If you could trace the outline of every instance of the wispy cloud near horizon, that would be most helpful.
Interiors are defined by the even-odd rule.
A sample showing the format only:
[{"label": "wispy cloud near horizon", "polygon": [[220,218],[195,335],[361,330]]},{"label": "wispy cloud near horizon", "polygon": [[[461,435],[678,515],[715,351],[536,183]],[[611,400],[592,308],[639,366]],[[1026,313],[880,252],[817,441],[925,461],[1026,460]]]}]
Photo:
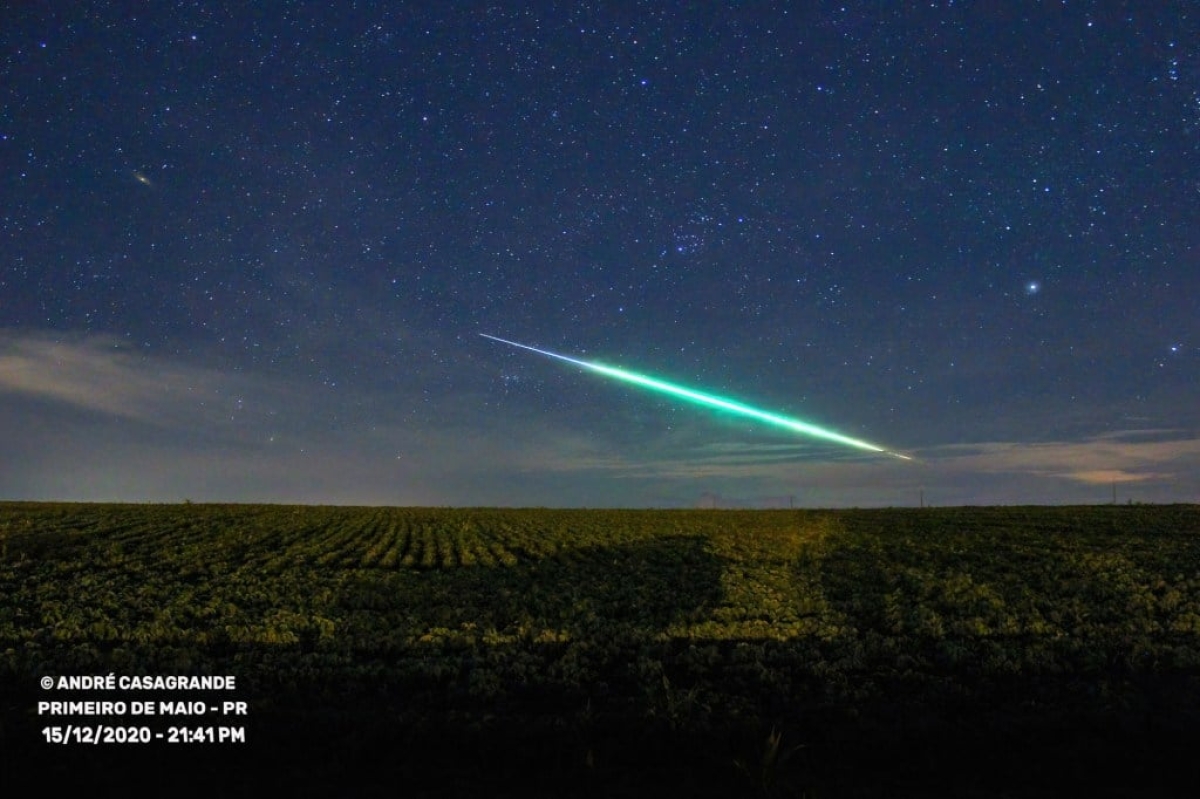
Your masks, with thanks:
[{"label": "wispy cloud near horizon", "polygon": [[933,462],[983,474],[1018,473],[1062,478],[1088,484],[1126,483],[1169,480],[1179,474],[1194,472],[1200,464],[1200,437],[1194,431],[1133,429],[1107,432],[1073,441],[1057,441],[1024,443],[997,442],[939,447],[921,454]]},{"label": "wispy cloud near horizon", "polygon": [[244,394],[251,381],[241,377],[183,363],[177,360],[138,353],[123,340],[110,336],[68,337],[0,331],[0,394],[8,393],[38,400],[46,400],[73,408],[156,425],[186,420],[194,424],[197,413],[212,412],[226,399]]}]

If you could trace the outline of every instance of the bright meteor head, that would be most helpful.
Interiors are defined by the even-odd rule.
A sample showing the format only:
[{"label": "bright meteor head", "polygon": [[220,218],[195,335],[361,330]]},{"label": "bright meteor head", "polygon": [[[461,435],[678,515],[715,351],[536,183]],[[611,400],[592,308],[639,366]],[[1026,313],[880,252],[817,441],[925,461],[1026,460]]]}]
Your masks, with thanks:
[{"label": "bright meteor head", "polygon": [[816,438],[830,441],[861,450],[885,454],[906,460],[912,460],[909,456],[887,450],[882,447],[809,423],[758,409],[739,402],[704,393],[667,382],[617,368],[584,361],[486,334],[479,334],[489,339],[567,362],[612,378],[644,387],[654,391],[687,400],[695,404],[723,410]]}]

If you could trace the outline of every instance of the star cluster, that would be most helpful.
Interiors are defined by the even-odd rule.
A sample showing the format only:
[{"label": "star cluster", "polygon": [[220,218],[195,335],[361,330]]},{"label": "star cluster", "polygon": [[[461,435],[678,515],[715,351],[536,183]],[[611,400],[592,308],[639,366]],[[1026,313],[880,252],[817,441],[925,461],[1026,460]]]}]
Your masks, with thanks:
[{"label": "star cluster", "polygon": [[[1200,488],[1199,358],[1200,17],[1186,4],[748,4],[713,9],[659,4],[273,4],[269,12],[238,3],[89,3],[9,9],[0,30],[0,429],[14,452],[0,467],[0,496],[13,498],[208,499],[441,504],[690,505],[702,496],[753,506],[794,494],[807,504],[906,504],[923,489],[934,502],[1103,501],[1118,482],[1132,499],[1194,501]],[[921,457],[919,464],[877,463],[615,386],[478,338],[479,331],[653,374],[811,419]]]}]

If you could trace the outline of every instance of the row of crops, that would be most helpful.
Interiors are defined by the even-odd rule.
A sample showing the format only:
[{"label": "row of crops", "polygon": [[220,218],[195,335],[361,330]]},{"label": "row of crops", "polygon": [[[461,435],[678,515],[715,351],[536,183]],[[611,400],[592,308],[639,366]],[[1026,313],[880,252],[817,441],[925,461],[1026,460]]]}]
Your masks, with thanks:
[{"label": "row of crops", "polygon": [[1172,506],[795,511],[610,511],[0,503],[0,684],[33,694],[38,676],[63,673],[238,674],[262,713],[290,714],[294,696],[319,697],[306,712],[333,714],[363,702],[391,725],[495,725],[507,719],[579,728],[632,720],[669,731],[712,731],[733,724],[788,725],[799,738],[836,723],[913,724],[915,719],[1081,717],[1187,724],[1200,720],[1200,507]]},{"label": "row of crops", "polygon": [[[644,641],[770,641],[855,648],[874,643],[921,653],[931,643],[951,638],[972,649],[1052,643],[1060,650],[1118,640],[1131,645],[1124,656],[1191,665],[1200,623],[1200,515],[1194,507],[997,508],[820,512],[470,510],[253,506],[0,505],[0,649],[9,668],[47,668],[70,647],[70,657],[103,660],[133,644],[144,657],[149,644],[181,647],[201,664],[216,644],[300,644],[299,652],[387,653],[433,640],[449,648],[526,640],[565,641],[606,634]],[[1022,651],[1001,656],[1009,669],[1022,666]]]}]

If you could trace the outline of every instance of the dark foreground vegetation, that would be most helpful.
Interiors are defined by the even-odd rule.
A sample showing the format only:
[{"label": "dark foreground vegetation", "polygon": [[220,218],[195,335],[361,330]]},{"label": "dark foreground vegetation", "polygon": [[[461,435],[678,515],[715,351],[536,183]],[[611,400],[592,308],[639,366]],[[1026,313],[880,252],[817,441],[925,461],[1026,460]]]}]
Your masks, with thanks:
[{"label": "dark foreground vegetation", "polygon": [[[1037,507],[827,511],[594,511],[0,503],[0,787],[107,789],[171,796],[291,794],[421,796],[1099,796],[1196,795],[1200,772],[1200,508],[1195,506]],[[245,743],[48,744],[42,729],[69,725],[242,727]],[[246,717],[99,717],[38,715],[39,700],[246,701]],[[236,675],[233,696],[200,691],[43,690],[43,677],[110,675]]]}]

